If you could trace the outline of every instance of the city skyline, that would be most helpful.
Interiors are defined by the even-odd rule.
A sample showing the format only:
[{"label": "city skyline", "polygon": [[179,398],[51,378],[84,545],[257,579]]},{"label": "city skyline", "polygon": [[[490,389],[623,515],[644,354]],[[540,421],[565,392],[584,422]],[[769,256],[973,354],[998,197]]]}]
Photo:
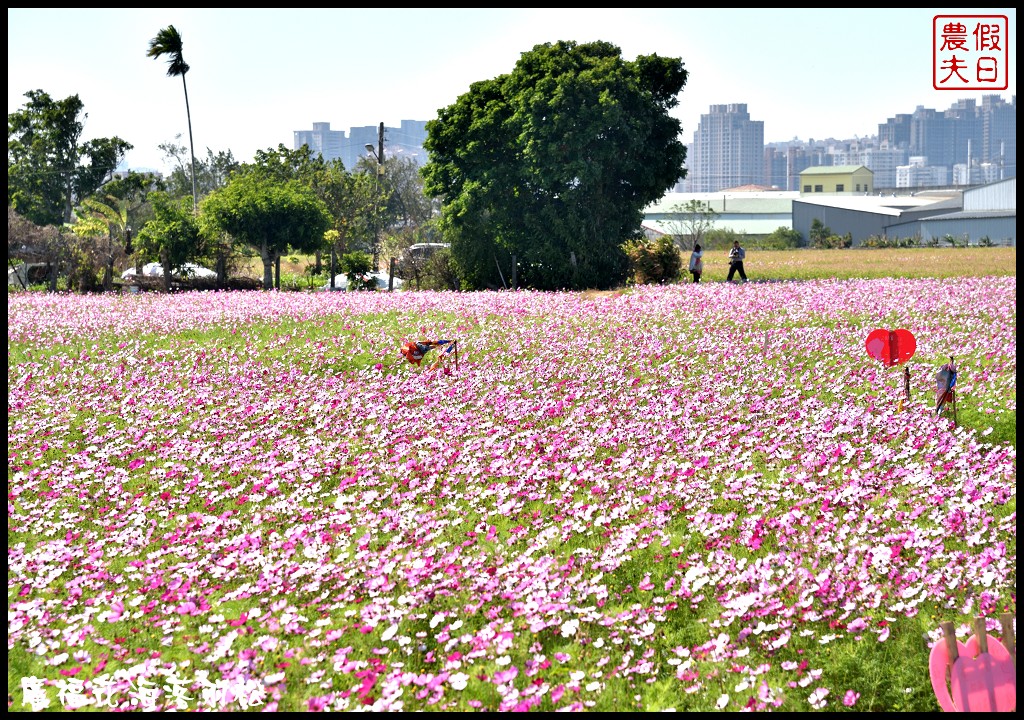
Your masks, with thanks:
[{"label": "city skyline", "polygon": [[1008,89],[992,92],[941,91],[932,89],[933,16],[956,11],[900,9],[810,10],[611,9],[582,12],[570,9],[376,10],[70,9],[9,9],[9,113],[24,107],[26,91],[41,89],[57,99],[78,94],[88,115],[82,138],[119,136],[136,146],[126,159],[129,166],[163,168],[159,143],[188,143],[181,79],[166,77],[166,62],[145,56],[149,42],[161,28],[173,24],[181,34],[197,155],[230,150],[239,161],[250,161],[257,150],[291,145],[294,132],[324,121],[339,129],[376,125],[399,126],[402,119],[431,120],[477,82],[510,72],[522,53],[543,42],[603,40],[619,46],[625,60],[647,53],[681,58],[690,77],[672,114],[680,120],[682,142],[690,144],[701,114],[714,104],[747,103],[751,116],[765,120],[765,142],[870,136],[891,115],[924,106],[941,110],[959,99],[999,93],[1005,100],[1015,96],[1016,10],[974,9],[969,13],[1007,16]]}]

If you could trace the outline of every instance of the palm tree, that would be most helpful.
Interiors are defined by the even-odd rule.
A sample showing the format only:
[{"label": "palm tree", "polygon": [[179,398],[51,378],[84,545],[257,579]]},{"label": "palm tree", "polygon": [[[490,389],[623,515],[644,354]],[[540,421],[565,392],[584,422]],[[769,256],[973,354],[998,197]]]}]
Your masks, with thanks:
[{"label": "palm tree", "polygon": [[191,67],[184,61],[182,51],[183,42],[180,34],[172,24],[158,31],[157,36],[150,41],[147,56],[157,59],[164,55],[169,55],[167,76],[172,77],[180,76],[182,79],[185,97],[189,131],[193,198],[193,210],[197,209],[197,195],[194,147],[188,98],[185,76]]},{"label": "palm tree", "polygon": [[104,271],[103,288],[108,291],[112,289],[114,263],[116,254],[114,249],[113,238],[115,233],[121,237],[127,238],[130,231],[129,224],[129,200],[122,200],[110,195],[101,198],[97,196],[87,198],[82,201],[79,213],[81,217],[89,218],[106,225],[107,233],[107,246],[104,255]]}]

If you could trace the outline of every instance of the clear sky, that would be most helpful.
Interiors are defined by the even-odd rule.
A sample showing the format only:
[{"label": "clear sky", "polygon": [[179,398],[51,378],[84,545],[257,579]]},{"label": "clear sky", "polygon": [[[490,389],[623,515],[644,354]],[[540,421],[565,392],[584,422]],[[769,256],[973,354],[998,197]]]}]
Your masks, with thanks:
[{"label": "clear sky", "polygon": [[[335,131],[380,124],[397,128],[402,120],[430,120],[477,82],[511,72],[521,54],[544,42],[605,40],[618,46],[627,60],[650,54],[681,58],[690,76],[673,114],[682,121],[682,141],[689,146],[700,119],[712,104],[745,103],[752,119],[764,121],[765,142],[872,136],[887,118],[923,107],[945,110],[958,100],[996,93],[1008,101],[1016,92],[1016,14],[1014,8],[850,9],[399,9],[8,9],[8,111],[22,109],[27,91],[41,89],[58,100],[78,94],[88,115],[82,139],[117,136],[134,145],[126,166],[167,170],[158,144],[189,144],[182,80],[166,76],[167,60],[147,58],[148,43],[163,27],[174,25],[182,37],[196,155],[230,150],[238,161],[251,161],[257,150],[293,145],[293,133],[327,121]],[[1008,90],[985,92],[933,90],[933,17],[937,15],[1005,15],[1008,19]]]}]

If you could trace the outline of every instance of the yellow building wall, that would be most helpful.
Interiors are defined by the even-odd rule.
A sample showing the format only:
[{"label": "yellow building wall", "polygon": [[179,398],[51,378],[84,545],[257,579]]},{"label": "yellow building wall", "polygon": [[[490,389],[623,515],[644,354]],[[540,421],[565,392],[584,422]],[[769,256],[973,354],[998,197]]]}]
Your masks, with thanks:
[{"label": "yellow building wall", "polygon": [[[819,173],[807,175],[801,175],[801,194],[829,193],[870,194],[873,190],[873,175],[870,170],[864,168],[853,172],[831,173]],[[817,186],[821,186],[821,190],[816,190]],[[838,186],[842,186],[841,191]]]}]

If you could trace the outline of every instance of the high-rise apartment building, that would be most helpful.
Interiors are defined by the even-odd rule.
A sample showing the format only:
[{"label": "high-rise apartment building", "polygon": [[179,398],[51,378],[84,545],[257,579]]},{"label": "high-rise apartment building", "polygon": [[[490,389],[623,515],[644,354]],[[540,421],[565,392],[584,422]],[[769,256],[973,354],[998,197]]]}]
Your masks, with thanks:
[{"label": "high-rise apartment building", "polygon": [[908,164],[908,151],[906,146],[900,147],[894,147],[887,141],[882,141],[876,146],[864,148],[854,160],[855,164],[862,165],[873,171],[874,188],[889,188],[896,187],[896,170],[899,166]]},{"label": "high-rise apartment building", "polygon": [[[953,149],[947,145],[946,120],[944,113],[931,109],[918,106],[912,115],[911,126],[910,152],[912,156],[925,159],[929,165],[944,165],[948,161],[952,164]],[[914,163],[914,167],[921,166]]]},{"label": "high-rise apartment building", "polygon": [[314,155],[319,154],[327,161],[341,158],[344,151],[349,143],[345,131],[337,130],[331,130],[329,122],[314,122],[312,130],[294,131],[294,144],[293,149],[299,149],[304,145],[308,145]]},{"label": "high-rise apartment building", "polygon": [[761,185],[765,184],[764,122],[750,119],[746,104],[710,105],[710,112],[701,116],[688,157],[687,183],[689,192],[712,192],[744,185]]},{"label": "high-rise apartment building", "polygon": [[878,143],[887,142],[892,147],[902,147],[909,148],[911,134],[910,130],[912,119],[912,115],[903,113],[887,119],[886,123],[880,123],[878,127]]},{"label": "high-rise apartment building", "polygon": [[[797,140],[765,144],[763,122],[751,120],[745,104],[713,105],[702,115],[688,150],[687,177],[675,186],[676,192],[713,192],[746,185],[766,185],[789,191],[800,190],[800,173],[808,168],[844,165],[863,165],[874,172],[874,188],[881,190],[902,187],[899,183],[914,182],[976,184],[975,178],[1002,179],[1016,176],[1016,97],[1007,101],[998,95],[987,95],[979,103],[972,99],[959,99],[943,112],[919,106],[913,113],[896,114],[878,125],[878,135],[852,140]],[[305,144],[329,160],[339,158],[350,171],[366,153],[366,144],[378,145],[379,125],[352,127],[348,132],[331,130],[330,123],[317,122],[311,130],[295,131],[295,149]],[[402,120],[399,127],[385,127],[385,158],[409,157],[422,166],[426,161],[426,121]]]},{"label": "high-rise apartment building", "polygon": [[1016,96],[1012,96],[1011,100],[1008,104],[998,94],[982,97],[982,162],[1000,166],[1001,179],[1016,176]]},{"label": "high-rise apartment building", "polygon": [[[376,149],[379,138],[379,125],[351,127],[346,136],[346,131],[330,130],[330,123],[324,122],[313,123],[313,130],[294,131],[294,150],[307,144],[314,153],[320,153],[327,162],[339,158],[350,172],[356,165],[360,157],[367,155],[365,147],[368,143]],[[384,127],[385,159],[400,157],[412,158],[419,165],[424,165],[427,156],[423,146],[427,136],[425,125],[427,121],[402,120],[399,128]]]},{"label": "high-rise apartment building", "polygon": [[[923,158],[926,166],[946,169],[948,175],[958,184],[972,184],[968,178],[990,176],[994,168],[999,168],[1000,179],[1015,176],[1016,118],[1015,95],[1009,103],[997,95],[983,96],[980,107],[974,99],[958,99],[944,112],[918,106],[914,113],[897,115],[879,126],[877,147],[883,148],[887,145],[891,152],[904,151],[906,156],[898,165],[914,166],[915,170],[902,173],[901,178],[921,177],[920,163],[908,163],[908,157]],[[887,173],[879,176],[877,167],[876,172],[876,188],[892,187]]]}]

